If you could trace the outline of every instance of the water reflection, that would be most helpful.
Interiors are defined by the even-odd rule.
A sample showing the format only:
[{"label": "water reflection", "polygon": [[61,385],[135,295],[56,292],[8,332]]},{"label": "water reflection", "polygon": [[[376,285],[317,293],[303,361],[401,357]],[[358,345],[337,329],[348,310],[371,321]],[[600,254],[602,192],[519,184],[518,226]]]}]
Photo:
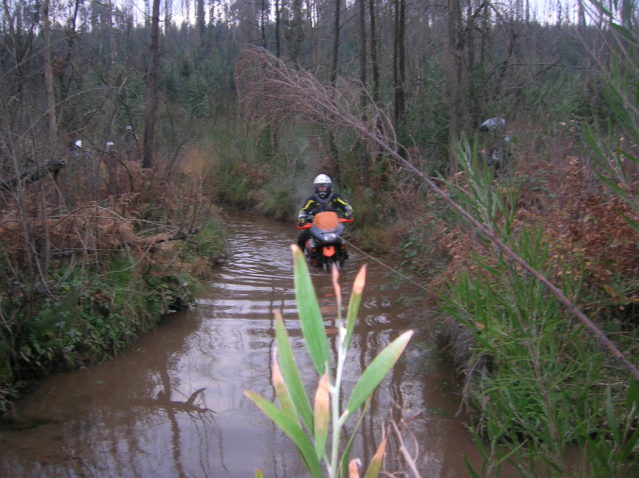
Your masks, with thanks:
[{"label": "water reflection", "polygon": [[[289,247],[297,233],[289,226],[237,215],[233,219],[232,253],[227,263],[216,270],[209,290],[199,298],[197,309],[173,314],[162,327],[138,341],[126,354],[102,365],[51,377],[20,402],[15,411],[0,424],[0,476],[7,477],[225,477],[253,476],[255,467],[261,467],[268,477],[288,478],[307,476],[293,444],[242,393],[248,388],[273,401],[274,393],[270,380],[275,341],[273,311],[282,311],[298,365],[303,372],[308,393],[314,393],[318,377],[307,354],[297,318]],[[422,451],[418,464],[424,476],[437,477],[467,476],[461,453],[477,456],[462,423],[450,418],[456,411],[457,397],[440,384],[453,381],[450,370],[438,362],[438,356],[410,349],[383,383],[371,403],[370,410],[354,443],[354,454],[367,463],[375,452],[391,402],[412,410],[426,410],[412,424]],[[380,350],[407,327],[412,310],[397,305],[402,290],[383,292],[387,271],[373,264],[369,269],[367,285],[346,368],[343,400],[347,399],[360,373]],[[336,309],[328,273],[313,274],[334,353]],[[341,279],[346,297],[363,258],[354,252],[343,270]],[[390,445],[389,456],[397,456],[397,445]]]}]

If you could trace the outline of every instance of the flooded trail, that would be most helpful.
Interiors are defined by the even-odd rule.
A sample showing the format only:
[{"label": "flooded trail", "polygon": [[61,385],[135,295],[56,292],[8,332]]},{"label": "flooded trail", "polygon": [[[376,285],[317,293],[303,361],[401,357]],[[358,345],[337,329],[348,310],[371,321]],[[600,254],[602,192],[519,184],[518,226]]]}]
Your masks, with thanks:
[{"label": "flooded trail", "polygon": [[[216,268],[207,288],[199,296],[196,309],[173,314],[158,330],[151,332],[113,360],[101,365],[50,377],[17,404],[15,409],[0,422],[0,477],[252,477],[257,466],[270,478],[291,478],[308,476],[292,442],[242,394],[245,389],[255,391],[272,401],[271,366],[275,345],[273,311],[282,312],[307,389],[313,394],[317,380],[310,358],[306,355],[294,299],[292,258],[289,246],[297,238],[296,230],[290,225],[234,213],[229,219],[231,234],[228,262]],[[409,413],[424,409],[412,425],[420,446],[418,465],[423,477],[468,477],[462,454],[466,452],[474,463],[478,458],[470,435],[460,421],[453,419],[460,398],[451,391],[452,371],[439,357],[437,350],[412,345],[379,388],[351,455],[368,462],[376,448],[392,401],[403,406]],[[366,287],[345,371],[345,389],[349,393],[362,370],[385,345],[411,326],[410,320],[417,312],[404,299],[414,293],[410,286],[393,289],[387,269],[370,261]],[[314,271],[313,278],[332,341],[336,309],[328,273]],[[354,277],[366,258],[352,250],[340,278],[344,296],[348,298]],[[391,449],[388,457],[397,456],[397,449]]]}]

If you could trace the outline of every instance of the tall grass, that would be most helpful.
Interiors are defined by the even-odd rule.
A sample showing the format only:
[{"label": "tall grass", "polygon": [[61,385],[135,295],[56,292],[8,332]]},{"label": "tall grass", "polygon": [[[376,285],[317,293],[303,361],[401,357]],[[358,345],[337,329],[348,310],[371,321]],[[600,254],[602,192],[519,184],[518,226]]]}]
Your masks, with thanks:
[{"label": "tall grass", "polygon": [[[349,458],[354,438],[368,408],[373,393],[398,360],[412,335],[412,331],[405,332],[384,348],[362,372],[343,409],[340,406],[343,390],[344,368],[365,283],[366,270],[363,266],[355,280],[345,321],[342,316],[342,297],[337,268],[333,268],[333,284],[337,305],[337,336],[335,345],[330,344],[304,256],[298,247],[292,245],[295,267],[295,289],[299,316],[307,350],[314,365],[319,379],[312,408],[301,381],[301,373],[296,364],[282,317],[276,312],[276,331],[279,359],[275,358],[273,365],[273,383],[279,403],[279,408],[252,391],[244,391],[246,395],[288,435],[296,445],[310,475],[314,478],[359,477],[357,464],[360,460]],[[385,438],[367,468],[365,477],[378,478],[386,446]],[[344,446],[344,424],[351,419],[355,420],[356,413],[360,413],[355,428]],[[334,348],[336,353],[332,360],[328,348]],[[258,470],[255,477],[259,477],[263,474]]]},{"label": "tall grass", "polygon": [[[443,310],[462,324],[473,337],[472,351],[466,369],[465,398],[471,407],[479,412],[472,428],[484,461],[480,470],[468,465],[472,476],[498,476],[504,460],[514,464],[524,477],[570,476],[574,477],[633,476],[639,470],[636,449],[639,444],[637,428],[638,395],[636,386],[599,345],[541,283],[491,246],[479,235],[478,240],[483,244],[470,262],[468,270],[459,273],[441,296]],[[541,274],[560,283],[563,292],[576,304],[588,300],[584,266],[576,257],[560,257],[553,249],[554,243],[541,220],[521,219],[517,214],[518,189],[511,180],[493,181],[493,171],[479,160],[477,153],[466,141],[461,144],[458,152],[464,180],[457,185],[449,184],[452,194],[491,231]]]}]

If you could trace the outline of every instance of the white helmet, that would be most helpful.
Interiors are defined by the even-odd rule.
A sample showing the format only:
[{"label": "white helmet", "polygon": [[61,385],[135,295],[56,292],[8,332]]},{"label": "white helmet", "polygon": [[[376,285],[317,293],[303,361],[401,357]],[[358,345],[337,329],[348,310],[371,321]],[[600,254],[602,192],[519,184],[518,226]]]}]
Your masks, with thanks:
[{"label": "white helmet", "polygon": [[74,144],[76,148],[82,148],[82,141],[80,140],[76,140]]},{"label": "white helmet", "polygon": [[[315,193],[321,198],[324,199],[331,193],[331,185],[332,183],[331,178],[324,174],[319,174],[314,180]],[[327,187],[325,191],[318,191],[321,186]]]}]

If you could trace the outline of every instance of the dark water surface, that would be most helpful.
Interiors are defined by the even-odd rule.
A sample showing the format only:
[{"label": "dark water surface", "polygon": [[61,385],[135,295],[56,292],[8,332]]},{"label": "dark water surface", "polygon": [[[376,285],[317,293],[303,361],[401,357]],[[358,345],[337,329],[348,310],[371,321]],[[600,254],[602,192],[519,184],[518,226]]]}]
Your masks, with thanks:
[{"label": "dark water surface", "polygon": [[[275,346],[273,310],[281,310],[291,337],[297,361],[309,391],[313,393],[318,379],[305,352],[294,301],[292,260],[289,246],[298,235],[292,225],[241,215],[230,216],[231,234],[229,260],[215,270],[209,287],[199,297],[196,309],[172,314],[160,328],[139,340],[122,355],[102,365],[53,376],[43,382],[0,422],[0,477],[252,477],[257,466],[263,469],[267,477],[307,477],[293,444],[242,393],[248,388],[273,401],[274,392],[270,382],[272,358]],[[463,423],[451,417],[457,412],[459,398],[450,386],[454,375],[435,350],[409,346],[404,357],[380,387],[352,454],[367,462],[376,448],[392,401],[403,406],[409,415],[420,409],[424,411],[411,423],[421,448],[417,463],[423,477],[455,477],[468,476],[461,454],[466,453],[477,463],[477,454]],[[390,341],[410,326],[410,320],[419,311],[402,300],[415,292],[409,285],[394,291],[386,269],[353,250],[339,279],[346,298],[360,264],[368,262],[367,283],[345,371],[347,393],[365,366]],[[326,318],[327,329],[332,339],[336,311],[328,273],[314,272],[313,279]],[[397,463],[389,462],[389,470],[396,470]]]}]

